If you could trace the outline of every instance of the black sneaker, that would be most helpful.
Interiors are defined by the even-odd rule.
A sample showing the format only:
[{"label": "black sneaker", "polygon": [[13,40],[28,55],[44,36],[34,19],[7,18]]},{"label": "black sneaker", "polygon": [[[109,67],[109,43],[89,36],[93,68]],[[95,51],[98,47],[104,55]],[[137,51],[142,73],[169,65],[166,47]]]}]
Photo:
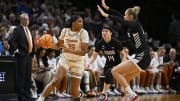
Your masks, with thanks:
[{"label": "black sneaker", "polygon": [[108,101],[108,95],[106,94],[101,94],[99,97],[98,101]]}]

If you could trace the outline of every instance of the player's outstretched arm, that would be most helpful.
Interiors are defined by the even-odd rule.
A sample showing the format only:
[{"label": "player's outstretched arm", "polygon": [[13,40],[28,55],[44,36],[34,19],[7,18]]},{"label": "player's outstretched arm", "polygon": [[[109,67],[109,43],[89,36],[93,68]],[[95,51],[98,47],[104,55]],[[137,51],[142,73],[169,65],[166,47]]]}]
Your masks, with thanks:
[{"label": "player's outstretched arm", "polygon": [[106,13],[105,13],[99,5],[97,5],[98,10],[103,17],[108,17],[110,15]]},{"label": "player's outstretched arm", "polygon": [[109,6],[106,5],[105,0],[101,0],[102,7],[106,10],[109,10]]}]

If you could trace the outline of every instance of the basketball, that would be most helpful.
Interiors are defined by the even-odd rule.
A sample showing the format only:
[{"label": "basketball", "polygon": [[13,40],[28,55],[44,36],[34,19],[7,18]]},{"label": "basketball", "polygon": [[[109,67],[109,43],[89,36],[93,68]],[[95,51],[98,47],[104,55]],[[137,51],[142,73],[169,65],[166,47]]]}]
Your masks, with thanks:
[{"label": "basketball", "polygon": [[48,48],[52,48],[52,47],[54,43],[53,37],[49,34],[44,34],[44,35],[40,37],[40,46],[47,49]]}]

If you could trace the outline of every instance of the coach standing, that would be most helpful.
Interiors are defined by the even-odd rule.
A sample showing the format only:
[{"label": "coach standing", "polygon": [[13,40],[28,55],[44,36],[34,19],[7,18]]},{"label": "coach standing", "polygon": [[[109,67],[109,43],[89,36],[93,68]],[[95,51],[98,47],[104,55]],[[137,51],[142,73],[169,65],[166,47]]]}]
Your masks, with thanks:
[{"label": "coach standing", "polygon": [[20,16],[20,25],[16,27],[13,33],[10,37],[9,42],[11,48],[10,50],[15,53],[15,58],[17,63],[16,72],[16,92],[18,97],[18,101],[29,101],[31,99],[30,95],[31,81],[32,62],[32,56],[34,52],[33,43],[33,37],[28,27],[29,23],[29,18],[28,14],[24,13],[23,12]]}]

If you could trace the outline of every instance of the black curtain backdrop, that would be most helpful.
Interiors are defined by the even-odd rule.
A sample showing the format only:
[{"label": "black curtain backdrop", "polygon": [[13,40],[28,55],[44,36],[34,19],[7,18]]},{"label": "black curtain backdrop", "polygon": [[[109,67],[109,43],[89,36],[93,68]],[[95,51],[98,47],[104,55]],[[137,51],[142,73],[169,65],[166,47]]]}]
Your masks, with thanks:
[{"label": "black curtain backdrop", "polygon": [[[158,39],[162,41],[162,42],[166,42],[168,39],[168,37],[167,37],[169,25],[172,20],[172,15],[180,15],[180,10],[177,0],[106,0],[106,3],[111,7],[115,9],[120,11],[122,14],[128,8],[137,5],[141,7],[141,11],[139,17],[140,20],[142,25],[143,26],[145,31],[148,32],[148,36],[151,37],[155,38],[153,39]],[[83,10],[84,8],[88,7],[92,9],[92,11],[97,11],[96,6],[97,4],[101,4],[101,0],[73,0],[71,1],[77,5],[79,10]]]}]

